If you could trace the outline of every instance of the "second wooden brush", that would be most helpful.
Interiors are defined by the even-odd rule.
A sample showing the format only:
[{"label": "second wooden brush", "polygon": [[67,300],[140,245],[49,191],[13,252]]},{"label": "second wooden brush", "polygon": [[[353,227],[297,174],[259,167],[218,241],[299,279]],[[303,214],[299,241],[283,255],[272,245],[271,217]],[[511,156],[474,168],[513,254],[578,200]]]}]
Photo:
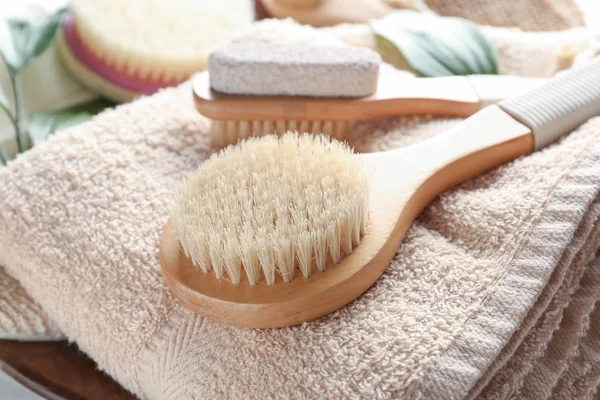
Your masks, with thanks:
[{"label": "second wooden brush", "polygon": [[198,112],[213,120],[212,133],[213,146],[220,148],[248,137],[291,131],[321,133],[340,139],[344,139],[348,122],[373,118],[415,114],[426,114],[461,117],[468,117],[486,106],[528,91],[544,83],[545,79],[493,75],[459,76],[428,78],[411,78],[391,67],[381,64],[380,56],[370,49],[355,47],[295,46],[258,43],[240,43],[228,45],[212,53],[209,60],[209,71],[196,76],[193,83],[194,96]]}]

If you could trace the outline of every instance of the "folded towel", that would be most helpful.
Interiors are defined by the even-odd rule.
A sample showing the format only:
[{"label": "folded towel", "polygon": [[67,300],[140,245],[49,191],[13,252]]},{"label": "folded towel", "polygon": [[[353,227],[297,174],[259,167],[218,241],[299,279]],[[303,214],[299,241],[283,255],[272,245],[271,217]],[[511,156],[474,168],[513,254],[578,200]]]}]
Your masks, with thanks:
[{"label": "folded towel", "polygon": [[590,316],[600,298],[600,259],[595,258],[585,271],[580,286],[573,295],[563,313],[563,317],[558,330],[554,332],[545,352],[532,367],[528,375],[524,380],[520,392],[520,397],[530,399],[549,398],[559,379],[575,356],[580,340],[588,333]]},{"label": "folded towel", "polygon": [[596,303],[595,308],[589,319],[589,326],[585,335],[581,340],[575,356],[565,373],[563,373],[557,386],[553,390],[552,399],[591,399],[598,390],[600,383],[600,304]]},{"label": "folded towel", "polygon": [[[582,286],[580,279],[598,246],[598,196],[600,184],[600,118],[593,119],[555,146],[515,161],[443,194],[416,220],[386,273],[368,292],[344,308],[318,321],[280,330],[239,329],[208,321],[180,306],[165,287],[158,264],[158,241],[177,182],[209,155],[208,123],[192,106],[189,83],[105,113],[85,124],[61,133],[0,171],[0,261],[66,334],[124,386],[142,398],[343,397],[459,398],[505,386],[499,376],[524,346],[531,344],[537,355],[515,364],[521,375],[534,374],[546,361],[545,349],[553,331],[560,332],[562,312]],[[357,123],[349,140],[360,150],[387,149],[402,146],[441,132],[459,121],[426,117],[409,117]],[[592,315],[587,336],[582,328],[580,349],[554,386],[571,390],[570,382],[592,382],[596,378],[587,366],[597,358]],[[514,393],[527,389],[520,377],[517,386]]]},{"label": "folded towel", "polygon": [[49,340],[63,339],[63,336],[58,327],[41,308],[26,292],[20,284],[6,273],[2,267],[0,267],[0,339],[7,339],[28,341]]},{"label": "folded towel", "polygon": [[572,240],[555,269],[547,285],[528,315],[510,341],[483,376],[471,390],[468,397],[472,398],[479,393],[483,386],[487,384],[480,397],[497,399],[504,398],[511,398],[518,394],[525,379],[536,379],[527,375],[542,356],[562,317],[564,308],[572,301],[571,295],[578,286],[586,267],[599,245],[600,239],[600,227],[596,221],[600,213],[600,199],[596,199],[584,217]]},{"label": "folded towel", "polygon": [[505,0],[501,1],[493,0],[479,0],[475,3],[471,0],[425,0],[430,8],[441,15],[449,15],[462,17],[481,24],[504,27],[509,26],[515,26],[527,31],[554,31],[563,30],[582,25],[584,17],[578,5],[584,1],[570,0]]}]

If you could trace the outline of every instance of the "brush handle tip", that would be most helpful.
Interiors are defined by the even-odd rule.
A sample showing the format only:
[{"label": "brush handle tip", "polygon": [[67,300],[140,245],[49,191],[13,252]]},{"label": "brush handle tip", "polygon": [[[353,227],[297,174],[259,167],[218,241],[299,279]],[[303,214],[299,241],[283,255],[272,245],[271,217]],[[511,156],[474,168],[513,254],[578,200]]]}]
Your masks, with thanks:
[{"label": "brush handle tip", "polygon": [[597,60],[588,65],[565,72],[547,83],[525,94],[500,102],[499,106],[516,119],[533,130],[535,150],[539,150],[554,142],[592,117],[600,114],[600,60]]}]

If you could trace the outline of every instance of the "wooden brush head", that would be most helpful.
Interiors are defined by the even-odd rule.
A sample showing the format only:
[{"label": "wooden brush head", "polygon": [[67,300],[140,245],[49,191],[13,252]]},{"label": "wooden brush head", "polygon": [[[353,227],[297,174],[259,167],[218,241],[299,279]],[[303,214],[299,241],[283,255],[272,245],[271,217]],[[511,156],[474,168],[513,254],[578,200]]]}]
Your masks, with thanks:
[{"label": "wooden brush head", "polygon": [[354,156],[348,146],[322,135],[288,133],[280,137],[274,135],[251,139],[223,150],[204,162],[181,187],[171,217],[184,252],[204,274],[213,274],[218,279],[225,279],[236,285],[246,282],[252,286],[275,284],[275,275],[280,275],[284,282],[291,283],[297,268],[307,280],[318,271],[325,271],[328,259],[338,264],[343,255],[352,253],[366,229],[368,190],[368,177],[358,158]]}]

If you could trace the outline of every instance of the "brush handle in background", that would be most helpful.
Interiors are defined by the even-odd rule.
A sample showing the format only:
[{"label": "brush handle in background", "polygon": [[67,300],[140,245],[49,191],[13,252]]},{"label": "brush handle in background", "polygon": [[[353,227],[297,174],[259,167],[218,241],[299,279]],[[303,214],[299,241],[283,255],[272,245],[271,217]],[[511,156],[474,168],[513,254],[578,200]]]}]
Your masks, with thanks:
[{"label": "brush handle in background", "polygon": [[534,138],[534,149],[539,150],[552,143],[592,117],[600,114],[600,59],[588,65],[568,71],[553,79],[548,83],[522,95],[500,102],[499,107],[532,130]]},{"label": "brush handle in background", "polygon": [[291,4],[291,1],[277,0],[261,0],[264,7],[272,17],[281,18],[292,18],[301,23],[319,27],[336,25],[342,23],[363,23],[375,18],[379,18],[395,9],[381,1],[375,0],[324,0],[313,2],[305,2],[308,4],[302,5],[300,1],[295,1],[296,5]]},{"label": "brush handle in background", "polygon": [[484,107],[505,99],[522,94],[533,88],[541,86],[547,79],[497,75],[481,76],[455,76],[428,78],[418,78],[408,77],[395,70],[385,69],[380,71],[377,91],[371,96],[350,99],[284,96],[228,95],[211,90],[208,72],[197,75],[193,81],[194,98],[198,111],[205,116],[214,120],[236,121],[273,120],[348,121],[404,115],[418,115],[427,114],[460,117],[469,117]]}]

